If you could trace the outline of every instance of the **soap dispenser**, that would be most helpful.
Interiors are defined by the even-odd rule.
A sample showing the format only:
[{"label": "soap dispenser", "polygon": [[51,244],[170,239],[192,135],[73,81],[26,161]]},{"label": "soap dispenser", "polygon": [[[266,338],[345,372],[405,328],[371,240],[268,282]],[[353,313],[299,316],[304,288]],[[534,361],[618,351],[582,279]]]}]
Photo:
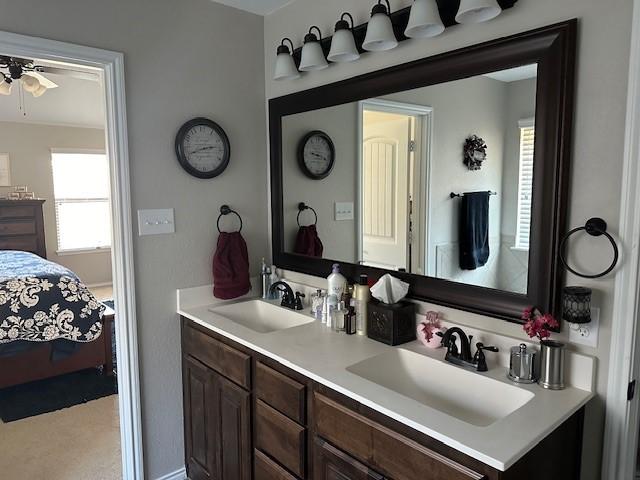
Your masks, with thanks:
[{"label": "soap dispenser", "polygon": [[336,299],[336,303],[342,297],[345,292],[347,283],[346,279],[340,272],[340,265],[336,263],[332,267],[332,273],[327,277],[328,285],[328,290],[327,295],[329,296],[334,295]]}]

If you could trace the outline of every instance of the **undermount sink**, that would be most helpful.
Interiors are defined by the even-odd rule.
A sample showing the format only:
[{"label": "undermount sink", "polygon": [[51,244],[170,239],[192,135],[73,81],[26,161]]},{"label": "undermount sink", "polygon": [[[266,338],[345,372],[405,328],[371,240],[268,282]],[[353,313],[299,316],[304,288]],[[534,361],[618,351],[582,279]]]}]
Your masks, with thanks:
[{"label": "undermount sink", "polygon": [[269,333],[295,327],[313,322],[313,318],[307,316],[261,300],[252,300],[244,302],[219,306],[210,308],[209,310],[247,328],[259,333]]},{"label": "undermount sink", "polygon": [[507,416],[524,405],[533,398],[534,394],[528,391],[440,361],[414,352],[399,349],[362,361],[347,368],[352,373],[467,423],[481,427],[486,427]]}]

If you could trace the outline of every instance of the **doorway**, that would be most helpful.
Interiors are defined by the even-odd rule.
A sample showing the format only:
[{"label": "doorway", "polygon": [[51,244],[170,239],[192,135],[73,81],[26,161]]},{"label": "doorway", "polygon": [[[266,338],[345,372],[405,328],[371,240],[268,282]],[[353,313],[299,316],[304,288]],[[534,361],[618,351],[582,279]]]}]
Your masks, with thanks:
[{"label": "doorway", "polygon": [[419,185],[428,185],[432,114],[430,107],[378,99],[359,102],[359,146],[360,150],[359,169],[358,248],[358,260],[360,264],[376,267],[419,274],[427,272],[426,248],[430,232],[428,210],[429,192]]},{"label": "doorway", "polygon": [[135,291],[134,284],[131,211],[125,99],[123,54],[119,53],[44,39],[5,32],[0,32],[0,52],[8,56],[28,59],[33,58],[61,65],[76,65],[98,76],[104,87],[103,96],[105,131],[105,151],[110,160],[109,168],[111,217],[111,245],[113,257],[112,274],[115,293],[114,301],[117,311],[115,317],[118,366],[118,407],[120,422],[120,435],[122,454],[122,477],[128,479],[144,479],[143,466],[137,349],[137,332],[135,312]]}]

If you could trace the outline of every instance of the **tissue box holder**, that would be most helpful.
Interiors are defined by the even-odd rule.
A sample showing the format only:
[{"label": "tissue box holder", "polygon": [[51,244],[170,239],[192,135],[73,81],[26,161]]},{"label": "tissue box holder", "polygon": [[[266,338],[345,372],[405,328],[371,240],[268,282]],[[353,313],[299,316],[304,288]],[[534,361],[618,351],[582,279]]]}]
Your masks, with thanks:
[{"label": "tissue box holder", "polygon": [[367,336],[372,339],[393,346],[416,340],[416,304],[404,301],[393,304],[387,304],[380,302],[374,300],[368,304],[367,325]]}]

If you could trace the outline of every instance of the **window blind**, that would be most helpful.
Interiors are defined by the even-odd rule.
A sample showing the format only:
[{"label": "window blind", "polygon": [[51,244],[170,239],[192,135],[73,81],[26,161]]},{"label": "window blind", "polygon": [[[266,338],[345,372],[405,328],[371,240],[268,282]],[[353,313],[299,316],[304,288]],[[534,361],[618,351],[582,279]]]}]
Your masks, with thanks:
[{"label": "window blind", "polygon": [[102,153],[88,153],[52,151],[52,160],[58,251],[63,252],[109,248],[111,244],[111,235],[109,189],[109,165],[106,155]]},{"label": "window blind", "polygon": [[517,212],[517,228],[515,242],[515,247],[521,249],[529,249],[530,232],[533,179],[533,168],[535,133],[535,127],[533,119],[528,119],[519,121],[520,138],[519,157],[518,203]]}]

